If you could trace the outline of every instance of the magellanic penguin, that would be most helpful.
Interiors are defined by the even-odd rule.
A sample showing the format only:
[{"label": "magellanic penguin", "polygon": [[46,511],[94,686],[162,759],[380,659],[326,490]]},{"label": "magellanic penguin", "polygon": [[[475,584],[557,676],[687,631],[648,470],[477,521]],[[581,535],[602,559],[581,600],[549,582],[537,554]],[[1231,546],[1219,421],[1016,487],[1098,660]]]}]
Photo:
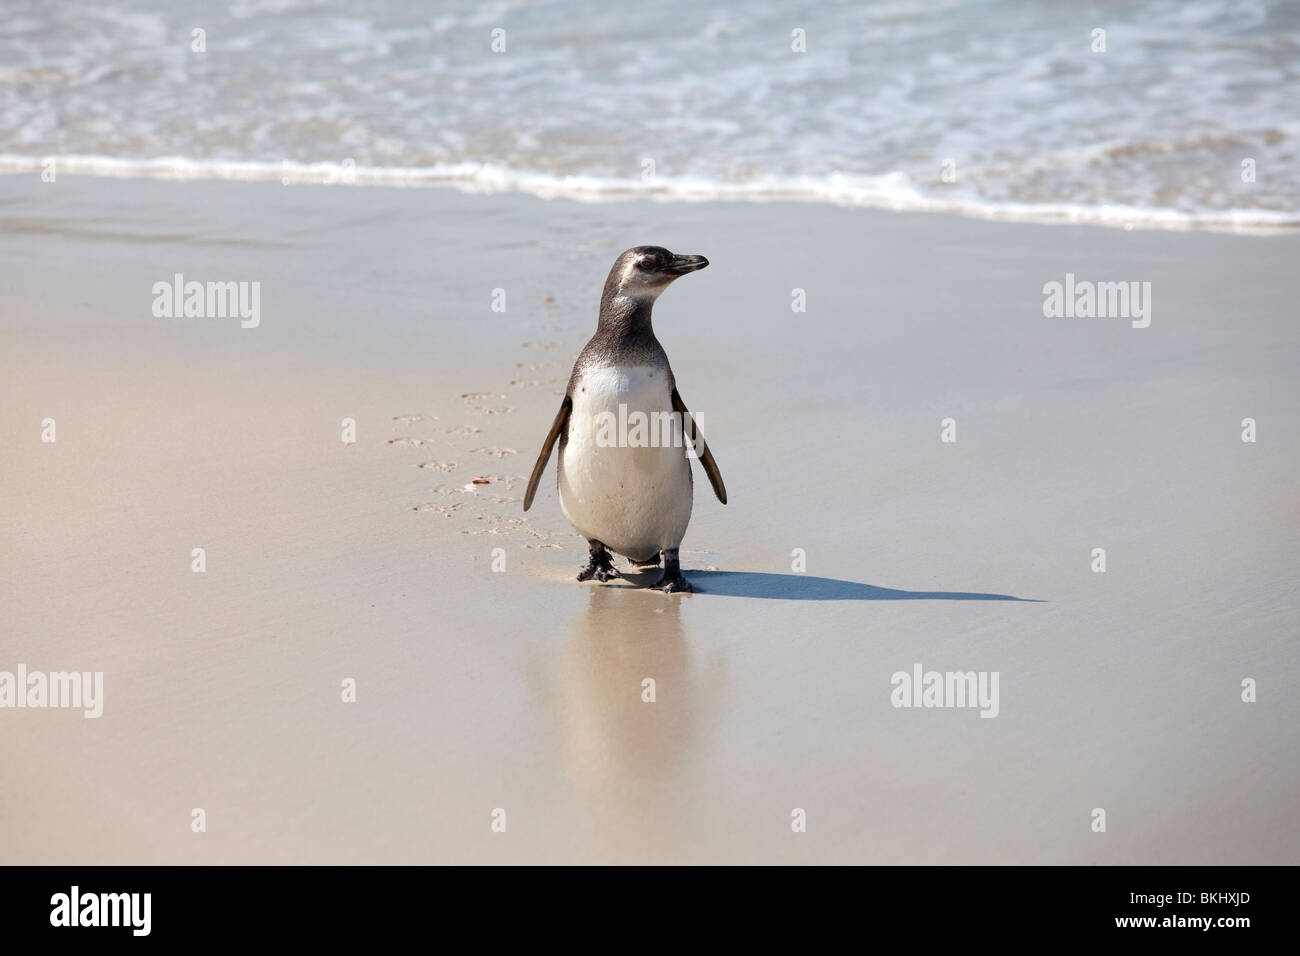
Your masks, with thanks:
[{"label": "magellanic penguin", "polygon": [[[611,550],[639,565],[656,565],[661,554],[665,568],[656,588],[671,592],[692,590],[680,569],[678,550],[691,516],[694,491],[689,452],[699,459],[718,499],[725,504],[728,499],[720,472],[678,390],[669,360],[651,325],[653,302],[676,278],[709,265],[702,255],[674,255],[662,247],[638,246],[623,252],[614,263],[603,290],[597,331],[578,356],[563,400],[532,471],[522,507],[529,509],[557,438],[559,442],[558,487],[562,510],[575,529],[589,541],[590,560],[577,576],[581,582],[592,578],[602,582],[621,576],[612,564]],[[612,424],[638,420],[651,422],[652,435],[620,427],[614,442]],[[678,441],[660,442],[665,421],[670,421]]]}]

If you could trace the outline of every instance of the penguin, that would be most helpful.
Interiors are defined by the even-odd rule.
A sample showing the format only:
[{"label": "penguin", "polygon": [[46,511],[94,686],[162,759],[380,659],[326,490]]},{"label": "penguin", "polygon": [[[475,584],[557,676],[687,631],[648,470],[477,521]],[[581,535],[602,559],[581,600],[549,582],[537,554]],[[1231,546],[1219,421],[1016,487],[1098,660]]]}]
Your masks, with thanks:
[{"label": "penguin", "polygon": [[[655,300],[675,279],[708,266],[708,259],[698,255],[676,255],[661,247],[639,245],[618,255],[603,288],[597,331],[578,356],[563,399],[530,476],[522,508],[528,510],[558,438],[559,446],[557,482],[562,510],[572,525],[589,543],[589,560],[576,579],[606,581],[622,576],[612,562],[612,551],[643,567],[663,563],[663,575],[653,587],[669,593],[693,590],[679,568],[679,547],[689,522],[694,501],[690,457],[698,458],[718,500],[726,505],[727,495],[720,470],[680,394],[666,352],[654,334],[650,317]],[[664,422],[669,422],[676,441],[662,442]],[[636,422],[650,422],[649,428],[637,433]]]}]

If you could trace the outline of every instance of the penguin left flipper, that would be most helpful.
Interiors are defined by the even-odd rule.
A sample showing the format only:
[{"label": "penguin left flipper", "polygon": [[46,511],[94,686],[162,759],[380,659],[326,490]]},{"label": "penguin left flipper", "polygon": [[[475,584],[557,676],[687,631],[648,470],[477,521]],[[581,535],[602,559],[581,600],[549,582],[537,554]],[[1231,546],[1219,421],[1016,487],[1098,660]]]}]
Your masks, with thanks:
[{"label": "penguin left flipper", "polygon": [[699,458],[718,500],[723,504],[727,504],[727,494],[720,471],[693,417],[685,405],[676,387],[674,386],[671,398],[674,411],[682,417],[683,428],[685,432],[686,422],[690,422],[690,437],[693,441]]},{"label": "penguin left flipper", "polygon": [[523,508],[526,512],[531,506],[540,480],[557,439],[566,427],[572,407],[572,399],[566,395],[547,435],[529,480],[523,503]]}]

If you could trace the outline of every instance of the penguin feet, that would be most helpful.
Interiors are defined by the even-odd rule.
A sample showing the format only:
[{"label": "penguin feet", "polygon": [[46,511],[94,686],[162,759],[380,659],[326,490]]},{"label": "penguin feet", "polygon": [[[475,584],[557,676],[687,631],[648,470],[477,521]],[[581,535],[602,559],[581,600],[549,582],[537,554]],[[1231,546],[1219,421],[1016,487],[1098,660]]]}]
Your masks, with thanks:
[{"label": "penguin feet", "polygon": [[660,580],[652,586],[654,589],[661,590],[667,593],[691,593],[693,589],[690,584],[681,573],[677,548],[666,549],[662,552],[664,560],[664,573]]},{"label": "penguin feet", "polygon": [[577,581],[585,581],[593,579],[603,583],[621,576],[620,572],[613,566],[612,556],[603,544],[598,541],[589,541],[589,562],[577,575]]},{"label": "penguin feet", "polygon": [[666,593],[691,593],[693,589],[691,585],[679,571],[675,576],[670,577],[666,574],[651,588],[663,591]]}]

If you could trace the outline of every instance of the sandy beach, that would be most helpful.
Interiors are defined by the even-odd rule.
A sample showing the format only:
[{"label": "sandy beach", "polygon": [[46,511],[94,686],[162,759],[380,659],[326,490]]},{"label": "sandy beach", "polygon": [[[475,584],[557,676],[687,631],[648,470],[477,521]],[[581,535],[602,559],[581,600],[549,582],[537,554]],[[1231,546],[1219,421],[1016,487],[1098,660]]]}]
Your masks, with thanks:
[{"label": "sandy beach", "polygon": [[[8,176],[0,177],[0,415],[5,493],[0,501],[0,670],[103,672],[103,716],[50,708],[0,711],[0,855],[5,863],[1298,863],[1297,498],[1300,333],[1290,273],[1300,238],[1007,223],[792,203],[602,204],[427,189]],[[522,513],[523,487],[577,352],[594,329],[599,288],[616,253],[641,242],[709,256],[711,268],[680,281],[658,302],[654,325],[725,474],[731,503],[720,506],[697,473],[694,517],[682,549],[692,596],[574,581],[586,547],[560,514],[552,463],[532,511]],[[1044,316],[1044,284],[1078,278],[1150,282],[1150,322]],[[999,712],[893,706],[891,676],[914,669],[999,674]],[[155,317],[153,285],[185,279],[260,282],[260,320]],[[1258,701],[1242,702],[1245,678],[1257,680]]]}]

